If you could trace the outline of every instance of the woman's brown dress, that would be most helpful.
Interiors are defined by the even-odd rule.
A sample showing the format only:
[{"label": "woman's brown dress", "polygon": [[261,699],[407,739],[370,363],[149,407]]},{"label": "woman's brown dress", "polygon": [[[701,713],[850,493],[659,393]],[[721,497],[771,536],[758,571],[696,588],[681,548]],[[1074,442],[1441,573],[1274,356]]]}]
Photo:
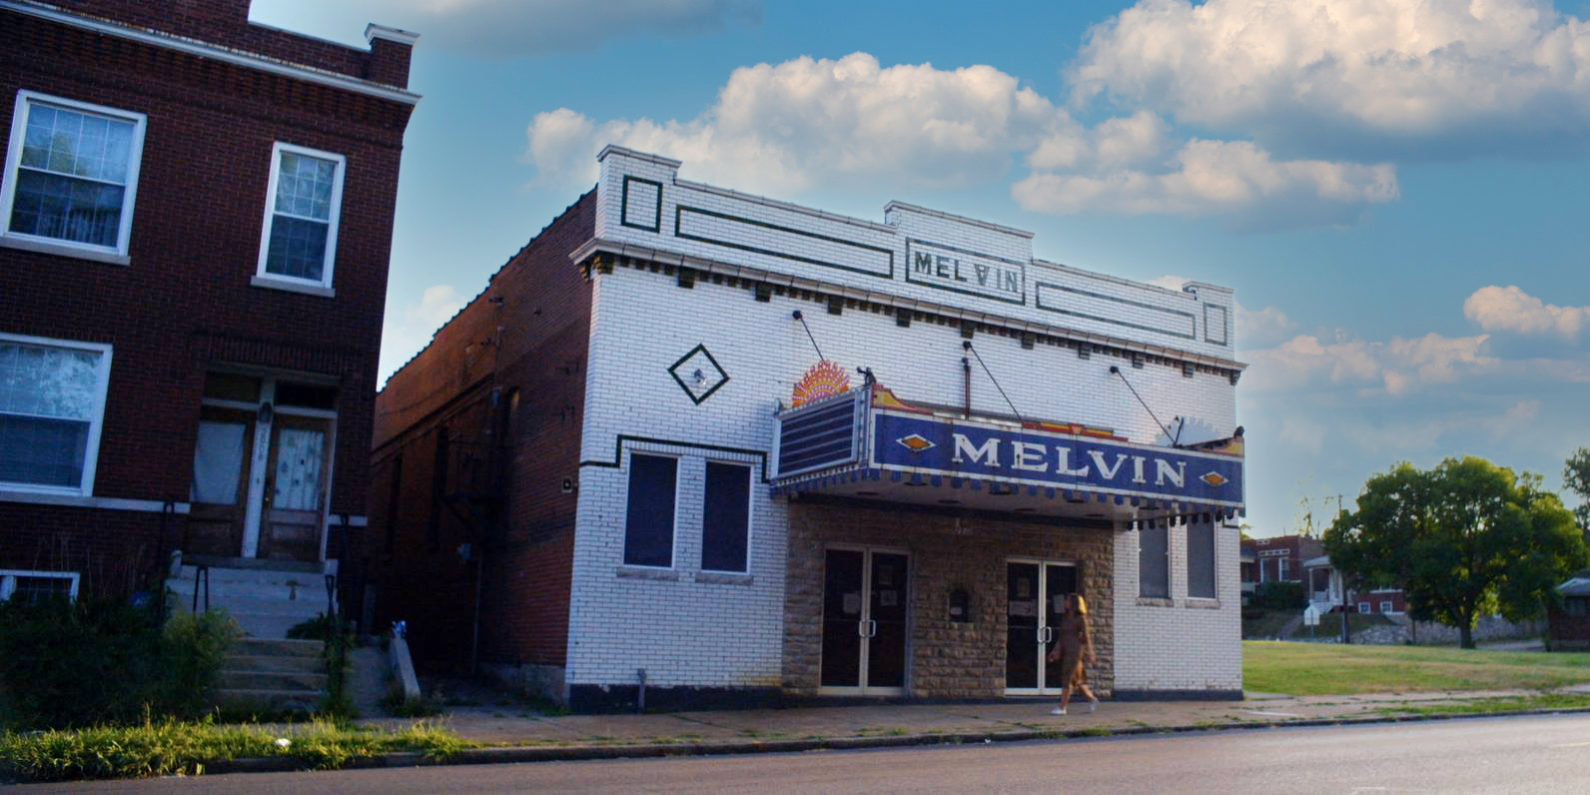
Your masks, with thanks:
[{"label": "woman's brown dress", "polygon": [[1085,617],[1075,611],[1068,611],[1061,616],[1058,629],[1058,643],[1060,651],[1060,665],[1058,673],[1063,687],[1074,688],[1085,683],[1083,668],[1083,652],[1087,644],[1087,622]]}]

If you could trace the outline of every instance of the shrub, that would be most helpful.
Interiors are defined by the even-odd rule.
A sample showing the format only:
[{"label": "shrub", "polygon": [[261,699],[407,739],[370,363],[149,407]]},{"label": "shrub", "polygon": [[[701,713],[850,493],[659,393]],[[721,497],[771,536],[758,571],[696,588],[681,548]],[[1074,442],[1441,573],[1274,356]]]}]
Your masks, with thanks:
[{"label": "shrub", "polygon": [[1277,610],[1299,610],[1304,608],[1307,604],[1301,582],[1283,581],[1261,583],[1256,587],[1252,601],[1252,605]]},{"label": "shrub", "polygon": [[149,713],[193,715],[203,708],[207,690],[236,631],[230,619],[220,612],[174,618],[164,633],[151,609],[120,599],[84,599],[74,602],[51,600],[33,605],[12,602],[0,603],[0,717],[15,728],[52,728],[137,722]]},{"label": "shrub", "polygon": [[211,610],[201,614],[179,613],[171,617],[164,628],[162,640],[163,672],[162,690],[167,711],[177,715],[194,716],[208,707],[208,697],[229,648],[242,634],[236,623],[223,611]]}]

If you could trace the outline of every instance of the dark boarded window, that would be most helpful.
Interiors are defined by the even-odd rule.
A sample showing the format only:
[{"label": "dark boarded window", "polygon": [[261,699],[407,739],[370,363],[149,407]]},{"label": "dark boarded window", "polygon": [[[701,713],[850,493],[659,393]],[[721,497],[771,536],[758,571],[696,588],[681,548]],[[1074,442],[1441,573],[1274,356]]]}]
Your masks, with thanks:
[{"label": "dark boarded window", "polygon": [[1165,525],[1161,524],[1154,527],[1145,527],[1139,531],[1139,553],[1140,597],[1169,598],[1168,541],[1168,530]]},{"label": "dark boarded window", "polygon": [[706,471],[702,557],[701,567],[705,570],[731,572],[746,572],[749,528],[750,466],[708,461]]},{"label": "dark boarded window", "polygon": [[676,490],[677,462],[674,458],[636,454],[631,456],[630,465],[624,555],[624,563],[628,565],[672,567]]},{"label": "dark boarded window", "polygon": [[1188,549],[1188,597],[1216,599],[1215,526],[1209,522],[1195,522],[1187,525]]}]

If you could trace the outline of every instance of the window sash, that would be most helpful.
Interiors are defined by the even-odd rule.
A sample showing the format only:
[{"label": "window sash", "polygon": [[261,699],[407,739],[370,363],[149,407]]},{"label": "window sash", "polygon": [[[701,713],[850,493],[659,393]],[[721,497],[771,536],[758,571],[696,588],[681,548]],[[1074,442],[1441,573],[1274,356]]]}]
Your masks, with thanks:
[{"label": "window sash", "polygon": [[1187,534],[1188,552],[1187,558],[1188,580],[1188,596],[1192,598],[1217,599],[1216,546],[1216,532],[1213,524],[1204,522],[1187,524]]},{"label": "window sash", "polygon": [[750,507],[752,469],[749,465],[709,461],[707,465],[705,484],[701,565],[702,570],[732,573],[747,573],[749,569]]},{"label": "window sash", "polygon": [[1161,525],[1153,528],[1143,528],[1139,530],[1139,564],[1140,596],[1147,598],[1170,598],[1169,577],[1168,528]]},{"label": "window sash", "polygon": [[[112,351],[109,345],[0,334],[0,417],[6,421],[0,423],[0,489],[83,496],[92,494],[105,406]],[[59,351],[74,355],[81,369],[83,356],[92,356],[91,371],[68,373],[65,381],[50,382],[49,377],[57,374],[38,367],[25,371],[20,356],[24,349]],[[73,449],[69,453],[70,461],[61,460],[60,448],[52,460],[28,455],[29,450],[37,452],[39,440],[51,438],[59,444],[69,436]],[[27,476],[27,466],[51,466],[61,473],[54,477]],[[85,395],[59,394],[59,390],[80,389]],[[35,392],[57,390],[57,395],[41,397]],[[8,435],[17,446],[7,453]]]},{"label": "window sash", "polygon": [[[0,197],[0,235],[43,243],[119,255],[127,254],[146,122],[146,115],[22,90],[17,94],[4,174],[4,187]],[[53,145],[56,128],[40,133],[36,113],[41,111],[68,115],[79,122],[69,151],[57,151]],[[83,134],[84,121],[101,122],[100,135]],[[39,162],[40,135],[52,135],[42,153],[45,161]],[[33,207],[30,224],[22,216],[23,206]],[[72,186],[92,186],[93,199]],[[115,218],[108,217],[111,198],[115,198]],[[21,190],[25,181],[32,187],[27,191]],[[103,191],[119,191],[119,198]]]},{"label": "window sash", "polygon": [[678,458],[631,453],[629,474],[623,559],[625,565],[659,568],[672,568],[674,561],[678,471]]},{"label": "window sash", "polygon": [[[256,277],[263,279],[330,288],[333,282],[338,234],[340,226],[340,209],[346,169],[346,156],[276,141],[273,147],[266,196]],[[315,191],[306,197],[298,195],[297,190],[302,177],[297,173],[283,176],[284,165],[291,157],[331,164],[329,197],[324,201],[326,217],[316,215]],[[320,248],[318,263],[302,256],[305,244]],[[325,228],[323,238],[315,239],[305,234],[311,226]],[[300,246],[298,259],[288,260],[287,246]],[[301,199],[309,202],[309,214],[300,213],[295,203]],[[315,273],[312,265],[318,265],[319,273]],[[278,255],[273,259],[273,248]],[[292,191],[284,196],[283,190]]]}]

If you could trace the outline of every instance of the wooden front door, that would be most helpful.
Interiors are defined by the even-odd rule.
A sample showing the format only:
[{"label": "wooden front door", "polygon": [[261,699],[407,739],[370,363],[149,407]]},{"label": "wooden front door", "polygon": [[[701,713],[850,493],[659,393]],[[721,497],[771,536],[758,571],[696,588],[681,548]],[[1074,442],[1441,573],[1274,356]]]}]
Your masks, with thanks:
[{"label": "wooden front door", "polygon": [[195,451],[187,535],[184,551],[194,555],[237,556],[243,542],[249,492],[248,482],[254,445],[255,412],[206,406],[202,408]]},{"label": "wooden front door", "polygon": [[331,456],[331,421],[322,419],[283,415],[278,412],[271,427],[271,440],[257,557],[282,560],[315,561],[320,559],[324,512]]}]

